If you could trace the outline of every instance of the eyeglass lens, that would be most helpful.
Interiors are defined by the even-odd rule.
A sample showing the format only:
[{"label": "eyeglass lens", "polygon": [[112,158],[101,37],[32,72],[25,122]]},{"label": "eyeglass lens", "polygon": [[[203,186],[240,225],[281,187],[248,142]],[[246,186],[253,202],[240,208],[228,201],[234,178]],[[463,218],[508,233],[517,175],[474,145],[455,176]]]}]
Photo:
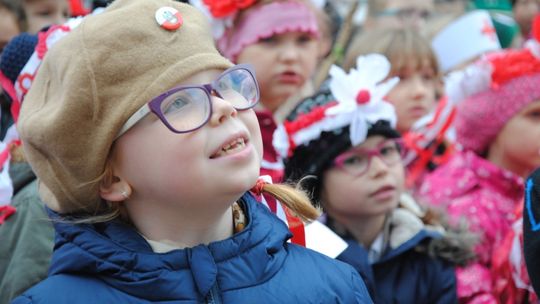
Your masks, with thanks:
[{"label": "eyeglass lens", "polygon": [[[171,127],[180,132],[193,130],[205,124],[211,113],[211,102],[209,92],[202,86],[188,86],[179,89],[168,96],[161,102],[160,109],[163,116]],[[240,110],[244,110],[252,107],[258,100],[258,87],[253,75],[246,69],[239,68],[227,71],[218,78],[211,86],[216,95],[232,104],[235,109]]]},{"label": "eyeglass lens", "polygon": [[385,164],[390,165],[396,164],[397,162],[401,160],[401,149],[399,145],[396,141],[390,140],[382,143],[376,148],[372,150],[361,150],[361,149],[343,154],[341,158],[337,159],[341,167],[352,174],[357,175],[362,175],[368,171],[370,163],[375,155],[380,158]]}]

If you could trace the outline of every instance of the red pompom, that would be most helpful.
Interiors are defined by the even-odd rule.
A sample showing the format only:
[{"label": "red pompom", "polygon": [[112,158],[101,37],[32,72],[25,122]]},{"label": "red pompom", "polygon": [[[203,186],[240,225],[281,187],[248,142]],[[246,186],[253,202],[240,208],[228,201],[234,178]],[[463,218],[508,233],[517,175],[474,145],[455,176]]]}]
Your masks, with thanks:
[{"label": "red pompom", "polygon": [[503,53],[495,54],[490,57],[488,57],[493,67],[491,88],[496,88],[513,79],[523,76],[540,73],[540,62],[526,47],[525,49],[513,50],[507,50]]},{"label": "red pompom", "polygon": [[91,8],[85,5],[87,1],[77,0],[69,0],[69,3],[71,12],[71,16],[75,17],[78,16],[84,16],[91,12]]},{"label": "red pompom", "polygon": [[233,14],[242,9],[248,8],[256,2],[256,0],[203,0],[204,4],[208,7],[212,15],[217,18],[226,17]]},{"label": "red pompom", "polygon": [[370,94],[371,93],[367,90],[363,89],[359,91],[356,97],[356,103],[360,105],[365,104],[369,102],[371,97]]}]

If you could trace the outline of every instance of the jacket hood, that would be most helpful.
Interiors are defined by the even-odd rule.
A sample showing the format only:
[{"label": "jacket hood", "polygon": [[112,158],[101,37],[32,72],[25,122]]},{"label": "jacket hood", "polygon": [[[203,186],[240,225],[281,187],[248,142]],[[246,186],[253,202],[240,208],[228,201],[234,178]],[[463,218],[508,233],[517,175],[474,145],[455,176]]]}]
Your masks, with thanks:
[{"label": "jacket hood", "polygon": [[[473,249],[477,237],[469,232],[464,222],[457,225],[449,225],[447,220],[443,214],[439,214],[435,215],[435,211],[425,207],[421,207],[409,194],[402,194],[400,201],[400,207],[394,211],[391,217],[390,247],[395,248],[399,248],[405,245],[405,249],[409,249],[414,246],[417,251],[424,252],[433,257],[441,258],[456,265],[463,266],[472,260],[475,256]],[[422,218],[429,218],[434,216],[438,219],[436,224],[427,224],[423,222]],[[416,239],[416,243],[410,241]]]},{"label": "jacket hood", "polygon": [[[165,253],[154,253],[151,247],[135,229],[119,220],[97,224],[71,224],[63,222],[55,222],[56,235],[55,244],[49,275],[76,273],[80,275],[96,276],[114,288],[134,296],[154,301],[160,301],[174,299],[192,299],[194,295],[199,295],[199,300],[203,298],[217,282],[222,291],[241,288],[267,281],[279,270],[286,257],[285,243],[292,236],[284,223],[270,214],[269,210],[262,204],[257,203],[251,195],[247,193],[241,199],[244,210],[249,222],[244,230],[225,240],[180,250],[175,250]],[[49,210],[50,218],[56,219],[58,215]]]}]

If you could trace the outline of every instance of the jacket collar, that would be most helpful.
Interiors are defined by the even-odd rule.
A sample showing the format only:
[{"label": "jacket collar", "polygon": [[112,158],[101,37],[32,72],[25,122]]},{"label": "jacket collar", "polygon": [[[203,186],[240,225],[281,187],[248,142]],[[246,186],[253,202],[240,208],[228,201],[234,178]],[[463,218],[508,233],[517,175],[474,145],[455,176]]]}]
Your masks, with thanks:
[{"label": "jacket collar", "polygon": [[[175,250],[162,254],[154,253],[148,243],[130,226],[118,221],[99,224],[70,224],[55,222],[56,235],[55,246],[49,275],[69,273],[98,277],[109,285],[133,296],[155,301],[170,299],[192,299],[200,301],[217,282],[223,291],[262,283],[272,277],[279,269],[286,255],[285,242],[292,236],[285,224],[270,214],[266,207],[256,202],[250,194],[246,193],[241,199],[249,222],[244,230],[224,240],[181,250]],[[52,219],[59,216],[49,210]]]}]

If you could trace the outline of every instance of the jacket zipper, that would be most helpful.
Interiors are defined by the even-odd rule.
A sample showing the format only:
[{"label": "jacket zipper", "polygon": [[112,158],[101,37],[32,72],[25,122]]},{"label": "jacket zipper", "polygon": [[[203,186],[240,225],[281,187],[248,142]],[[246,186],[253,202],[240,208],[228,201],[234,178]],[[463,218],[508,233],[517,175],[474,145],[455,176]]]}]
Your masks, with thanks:
[{"label": "jacket zipper", "polygon": [[205,303],[210,304],[222,304],[218,287],[216,282],[209,292],[205,300]]}]

